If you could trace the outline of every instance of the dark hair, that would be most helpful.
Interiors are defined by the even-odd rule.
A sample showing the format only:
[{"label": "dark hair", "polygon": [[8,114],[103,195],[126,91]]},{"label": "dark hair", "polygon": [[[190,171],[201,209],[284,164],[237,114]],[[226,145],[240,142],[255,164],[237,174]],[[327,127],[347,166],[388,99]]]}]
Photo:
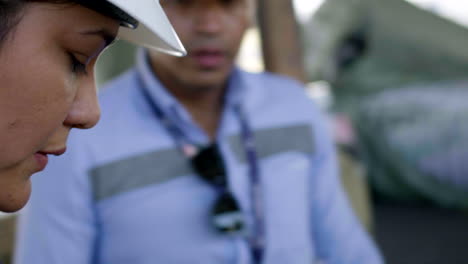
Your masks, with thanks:
[{"label": "dark hair", "polygon": [[17,18],[23,4],[24,4],[23,1],[7,0],[0,0],[0,16],[2,23],[0,23],[0,46],[5,40],[8,34],[17,22]]},{"label": "dark hair", "polygon": [[69,3],[74,3],[74,0],[0,0],[0,49],[4,42],[8,37],[9,34],[15,26],[19,21],[21,16],[21,11],[24,6],[27,2],[44,2],[60,4]]}]

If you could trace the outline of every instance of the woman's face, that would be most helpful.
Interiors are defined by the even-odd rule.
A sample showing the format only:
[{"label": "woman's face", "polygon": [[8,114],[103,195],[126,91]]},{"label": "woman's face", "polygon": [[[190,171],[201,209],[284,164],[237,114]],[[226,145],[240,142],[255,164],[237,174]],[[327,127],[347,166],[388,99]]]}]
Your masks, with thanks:
[{"label": "woman's face", "polygon": [[43,170],[47,163],[47,155],[60,155],[65,151],[67,138],[71,128],[91,128],[97,123],[100,113],[96,97],[93,70],[97,57],[114,38],[118,30],[118,22],[78,5],[65,5],[38,3],[26,4],[17,24],[9,34],[8,38],[0,48],[0,211],[13,212],[23,207],[30,195],[30,177],[33,173]]}]

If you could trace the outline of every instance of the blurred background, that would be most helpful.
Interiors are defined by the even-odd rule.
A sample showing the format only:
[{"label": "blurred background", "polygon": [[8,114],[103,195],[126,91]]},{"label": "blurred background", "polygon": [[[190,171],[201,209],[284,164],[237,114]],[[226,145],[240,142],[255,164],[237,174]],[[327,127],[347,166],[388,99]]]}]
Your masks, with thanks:
[{"label": "blurred background", "polygon": [[[468,2],[456,0],[259,0],[258,23],[247,32],[238,60],[239,65],[246,70],[255,72],[265,70],[288,75],[307,84],[307,94],[327,113],[330,131],[334,135],[339,152],[343,183],[356,213],[374,238],[388,263],[393,264],[417,263],[432,264],[468,264],[468,252],[465,248],[468,238]],[[97,69],[97,79],[100,86],[113,77],[129,68],[133,64],[135,47],[124,42],[119,42],[101,56]],[[14,244],[15,215],[0,214],[0,263],[8,263]]]}]

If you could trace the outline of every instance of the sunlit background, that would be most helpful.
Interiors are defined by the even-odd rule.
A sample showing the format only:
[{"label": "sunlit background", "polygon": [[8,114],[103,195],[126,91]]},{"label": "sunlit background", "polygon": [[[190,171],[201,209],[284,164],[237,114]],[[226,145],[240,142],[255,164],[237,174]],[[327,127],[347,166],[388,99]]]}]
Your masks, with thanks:
[{"label": "sunlit background", "polygon": [[[468,1],[460,0],[406,0],[409,2],[426,9],[430,10],[439,15],[450,19],[460,24],[468,26]],[[316,9],[325,1],[323,0],[293,0],[296,10],[299,21],[304,21],[311,16]]]},{"label": "sunlit background", "polygon": [[304,21],[308,19],[313,13],[324,1],[325,0],[293,0],[297,16],[300,21]]},{"label": "sunlit background", "polygon": [[463,25],[468,26],[468,2],[461,0],[407,0],[410,2],[433,12],[456,22]]}]

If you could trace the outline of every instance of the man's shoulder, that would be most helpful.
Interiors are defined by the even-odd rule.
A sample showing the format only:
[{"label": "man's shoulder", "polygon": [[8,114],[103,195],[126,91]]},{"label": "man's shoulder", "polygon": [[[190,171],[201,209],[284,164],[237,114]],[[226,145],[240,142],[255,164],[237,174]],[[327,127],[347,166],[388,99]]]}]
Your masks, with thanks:
[{"label": "man's shoulder", "polygon": [[248,88],[248,97],[255,98],[250,100],[256,103],[253,105],[262,106],[272,105],[276,108],[286,107],[293,111],[297,108],[301,111],[306,110],[303,108],[308,108],[310,110],[315,111],[315,107],[313,102],[307,95],[305,85],[289,77],[268,72],[256,73],[251,73],[243,72]]},{"label": "man's shoulder", "polygon": [[253,82],[257,84],[262,86],[266,84],[271,85],[269,86],[273,88],[286,89],[301,89],[305,86],[296,80],[284,75],[268,72],[267,71],[263,72],[256,73],[241,71],[243,75],[248,81]]},{"label": "man's shoulder", "polygon": [[244,72],[245,79],[247,80],[248,85],[251,92],[256,94],[261,97],[275,100],[280,100],[284,102],[289,100],[300,101],[308,102],[305,85],[296,80],[286,76],[272,73],[268,72],[256,73],[250,73]]}]

